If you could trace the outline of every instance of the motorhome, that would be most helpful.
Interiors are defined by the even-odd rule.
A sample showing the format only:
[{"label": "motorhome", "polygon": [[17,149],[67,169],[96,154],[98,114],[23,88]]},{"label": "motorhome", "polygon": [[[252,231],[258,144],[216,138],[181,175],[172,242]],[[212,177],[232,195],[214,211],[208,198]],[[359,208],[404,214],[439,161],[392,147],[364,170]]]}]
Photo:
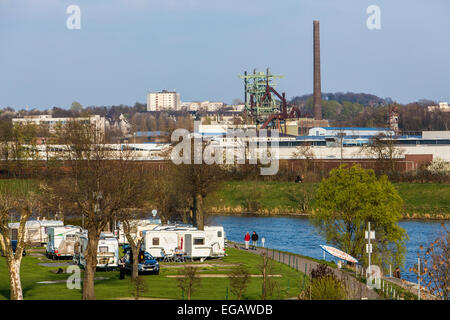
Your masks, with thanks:
[{"label": "motorhome", "polygon": [[[119,244],[117,238],[111,233],[102,232],[98,243],[97,252],[97,269],[111,270],[118,267],[119,257]],[[77,240],[75,241],[73,262],[84,268],[86,265],[85,253],[88,245],[88,236],[87,231],[76,233]]]},{"label": "motorhome", "polygon": [[[48,229],[52,227],[59,227],[64,226],[63,221],[55,220],[28,220],[25,225],[25,241],[31,243],[31,244],[42,245],[46,244],[48,241]],[[17,240],[18,236],[19,222],[15,223],[9,223],[8,226],[11,232],[11,240]]]},{"label": "motorhome", "polygon": [[170,226],[160,226],[152,230],[145,231],[143,236],[144,238],[143,244],[145,251],[150,253],[153,256],[160,259],[164,257],[164,253],[171,256],[177,252],[182,252],[187,256],[194,259],[217,257],[223,257],[225,254],[225,233],[223,227],[219,226],[205,226],[205,230],[199,230],[194,227]]},{"label": "motorhome", "polygon": [[83,230],[81,227],[73,226],[64,226],[62,227],[52,227],[48,228],[48,241],[46,247],[46,254],[47,258],[53,259],[68,258],[68,257],[72,258],[74,254],[74,247],[77,236],[75,235]]}]

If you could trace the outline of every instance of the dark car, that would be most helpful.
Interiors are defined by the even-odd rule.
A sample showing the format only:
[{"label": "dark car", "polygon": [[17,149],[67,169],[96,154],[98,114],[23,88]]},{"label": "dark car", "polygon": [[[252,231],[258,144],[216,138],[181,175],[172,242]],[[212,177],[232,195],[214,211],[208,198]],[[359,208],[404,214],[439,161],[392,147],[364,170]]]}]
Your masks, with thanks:
[{"label": "dark car", "polygon": [[[11,244],[13,251],[13,253],[15,253],[17,246],[17,240],[11,240]],[[23,251],[22,256],[25,256],[26,255],[26,251],[24,247]],[[4,256],[4,254],[2,251],[2,256]]]},{"label": "dark car", "polygon": [[[159,274],[160,267],[158,262],[152,255],[147,252],[140,252],[139,256],[138,269],[138,273],[140,274],[151,273],[155,274]],[[133,271],[132,270],[132,257],[130,260],[131,254],[131,250],[127,250],[125,254],[125,270],[129,272]]]}]

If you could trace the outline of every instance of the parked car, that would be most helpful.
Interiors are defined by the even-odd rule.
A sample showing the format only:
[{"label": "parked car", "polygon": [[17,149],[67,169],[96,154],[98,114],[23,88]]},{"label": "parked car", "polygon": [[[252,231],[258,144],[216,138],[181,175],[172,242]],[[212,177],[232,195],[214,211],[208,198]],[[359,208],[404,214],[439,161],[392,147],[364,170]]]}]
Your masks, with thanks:
[{"label": "parked car", "polygon": [[[17,246],[17,242],[19,241],[15,240],[11,240],[11,244],[13,251],[13,253],[15,253]],[[26,251],[24,247],[23,251],[22,256],[25,256],[26,255]],[[5,255],[2,251],[2,256],[6,256]]]},{"label": "parked car", "polygon": [[[155,274],[159,274],[160,267],[158,262],[152,255],[147,252],[141,251],[139,255],[138,269],[138,273],[141,274],[150,273]],[[127,250],[125,254],[125,269],[128,273],[132,271],[132,263],[131,250]]]}]

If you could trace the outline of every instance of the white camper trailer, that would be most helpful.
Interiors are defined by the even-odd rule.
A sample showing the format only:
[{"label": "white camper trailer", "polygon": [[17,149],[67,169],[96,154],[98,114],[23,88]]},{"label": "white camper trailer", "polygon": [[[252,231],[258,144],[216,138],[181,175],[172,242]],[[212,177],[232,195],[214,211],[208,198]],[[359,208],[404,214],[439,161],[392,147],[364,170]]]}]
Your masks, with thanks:
[{"label": "white camper trailer", "polygon": [[[25,241],[33,244],[42,245],[46,244],[48,241],[48,228],[55,227],[60,227],[65,225],[62,221],[54,220],[28,220],[25,225]],[[11,231],[11,240],[17,240],[19,225],[18,221],[17,223],[9,223],[8,225]]]},{"label": "white camper trailer", "polygon": [[160,226],[154,229],[144,232],[144,243],[143,241],[144,250],[156,258],[163,258],[162,250],[165,254],[172,255],[177,251],[182,252],[188,257],[193,259],[217,257],[223,257],[225,254],[225,234],[222,226],[207,226],[204,231],[198,229],[194,227],[166,226]]},{"label": "white camper trailer", "polygon": [[71,226],[64,226],[62,227],[52,227],[48,228],[48,242],[46,248],[46,256],[52,259],[56,259],[68,257],[73,257],[74,253],[74,247],[77,236],[75,235],[82,231],[81,227]]},{"label": "white camper trailer", "polygon": [[[161,221],[158,219],[143,219],[141,220],[136,220],[130,221],[131,229],[130,235],[135,239],[139,232],[142,232],[146,230],[151,230],[160,225]],[[119,245],[128,244],[128,240],[124,232],[123,225],[123,223],[119,222],[118,224],[118,228],[116,236],[118,237]]]},{"label": "white camper trailer", "polygon": [[225,256],[225,241],[226,235],[223,227],[221,226],[205,226],[206,240],[207,244],[212,247],[211,248],[211,257],[221,257]]},{"label": "white camper trailer", "polygon": [[143,232],[143,237],[144,239],[143,243],[144,251],[149,253],[155,258],[159,259],[163,258],[163,249],[166,255],[173,255],[177,247],[178,239],[178,234],[172,230],[148,230]]},{"label": "white camper trailer", "polygon": [[[97,253],[97,268],[102,269],[109,270],[118,267],[119,257],[119,244],[117,238],[116,239],[112,233],[107,233],[101,232],[100,239],[98,244]],[[87,232],[81,232],[77,234],[77,239],[75,243],[73,261],[77,264],[83,267],[86,267],[85,253],[88,243],[88,236]]]}]

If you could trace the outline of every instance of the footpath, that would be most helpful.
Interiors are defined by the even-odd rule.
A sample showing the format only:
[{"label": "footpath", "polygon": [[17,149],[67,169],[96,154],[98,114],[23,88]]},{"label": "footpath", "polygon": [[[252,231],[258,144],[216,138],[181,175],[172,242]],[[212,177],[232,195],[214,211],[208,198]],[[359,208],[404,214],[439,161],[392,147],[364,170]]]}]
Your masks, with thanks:
[{"label": "footpath", "polygon": [[[250,249],[247,251],[260,255],[266,254],[271,259],[286,264],[295,269],[308,275],[310,271],[321,263],[290,253],[284,253],[274,249],[257,247],[254,249]],[[342,280],[346,285],[351,299],[368,300],[378,300],[384,299],[373,290],[368,288],[365,284],[361,282],[348,272],[340,269],[331,268],[337,278]],[[244,244],[228,241],[228,246],[246,251]]]}]

